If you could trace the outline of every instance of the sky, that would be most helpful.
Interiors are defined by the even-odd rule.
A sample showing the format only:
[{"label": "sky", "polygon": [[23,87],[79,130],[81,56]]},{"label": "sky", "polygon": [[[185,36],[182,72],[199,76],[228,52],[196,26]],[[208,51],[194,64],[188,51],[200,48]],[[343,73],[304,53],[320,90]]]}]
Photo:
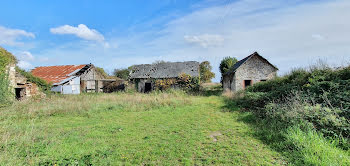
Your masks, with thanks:
[{"label": "sky", "polygon": [[231,56],[240,60],[256,51],[279,68],[279,75],[283,75],[296,68],[309,66],[320,60],[327,62],[330,66],[341,66],[348,65],[350,61],[350,0],[344,0],[180,0],[130,0],[126,1],[104,0],[99,1],[91,0],[65,0],[55,1],[37,0],[33,1],[19,0],[3,0],[1,4],[0,17],[0,45],[14,54],[19,60],[18,65],[24,69],[29,70],[39,66],[85,64],[91,63],[106,70],[109,74],[115,69],[128,67],[135,64],[146,64],[161,60],[174,62],[189,61],[210,61],[216,76],[213,81],[220,82],[219,63],[225,57]]}]

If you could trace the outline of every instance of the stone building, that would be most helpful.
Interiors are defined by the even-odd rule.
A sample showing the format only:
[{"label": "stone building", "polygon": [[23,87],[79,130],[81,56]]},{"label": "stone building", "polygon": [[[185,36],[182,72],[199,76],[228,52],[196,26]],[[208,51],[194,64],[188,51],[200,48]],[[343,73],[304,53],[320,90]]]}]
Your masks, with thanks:
[{"label": "stone building", "polygon": [[52,83],[53,86],[51,90],[57,92],[64,94],[79,94],[82,92],[103,92],[103,87],[106,82],[116,81],[115,80],[109,79],[105,79],[102,74],[97,71],[94,65],[90,64],[85,64],[83,65],[75,65],[53,66],[49,66],[37,67],[31,71],[33,75],[47,81],[47,82]]},{"label": "stone building", "polygon": [[14,93],[17,100],[22,100],[27,99],[33,96],[45,96],[45,94],[41,92],[39,88],[35,83],[29,82],[27,78],[22,75],[17,71],[16,70],[16,66],[15,64],[11,64],[7,66],[8,70],[8,75],[10,86],[11,87],[13,88],[13,93]]},{"label": "stone building", "polygon": [[137,65],[133,66],[132,72],[130,74],[130,80],[135,83],[136,87],[139,92],[149,92],[155,89],[155,81],[158,79],[163,79],[178,78],[182,73],[187,74],[193,77],[198,77],[200,76],[199,67],[199,62],[192,61],[189,61],[185,62],[167,62],[155,64],[149,64]]},{"label": "stone building", "polygon": [[275,77],[277,73],[278,69],[278,68],[273,65],[267,60],[261,56],[256,52],[254,52],[254,53],[243,59],[239,61],[233,66],[231,70],[224,74],[223,73],[222,80],[224,91],[234,91],[232,92],[238,91],[244,89],[249,86],[262,81],[266,81]]}]

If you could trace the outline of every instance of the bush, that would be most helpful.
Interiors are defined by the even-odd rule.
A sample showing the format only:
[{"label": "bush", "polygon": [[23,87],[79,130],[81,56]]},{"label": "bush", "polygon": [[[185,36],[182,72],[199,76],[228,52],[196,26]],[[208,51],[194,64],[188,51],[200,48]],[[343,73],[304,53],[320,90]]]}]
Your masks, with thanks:
[{"label": "bush", "polygon": [[167,90],[171,88],[172,86],[176,85],[177,81],[176,79],[159,79],[155,81],[155,87],[159,90]]},{"label": "bush", "polygon": [[10,64],[16,64],[17,62],[16,58],[9,52],[6,50],[0,47],[0,107],[8,105],[12,100],[13,99],[13,95],[10,86],[10,82],[8,79],[8,75],[7,66]]},{"label": "bush", "polygon": [[261,118],[279,122],[285,125],[285,127],[302,123],[310,124],[316,130],[328,137],[335,138],[343,140],[340,144],[343,148],[348,149],[349,145],[347,141],[350,135],[350,67],[336,70],[326,67],[322,68],[313,68],[309,71],[300,69],[292,71],[290,74],[269,81],[258,83],[249,87],[238,96],[235,100],[242,107],[248,109]]},{"label": "bush", "polygon": [[190,91],[199,91],[200,85],[200,78],[196,77],[193,77],[187,74],[183,73],[178,77],[177,83],[179,86],[185,90]]},{"label": "bush", "polygon": [[[265,106],[263,113],[266,118],[282,122],[288,126],[293,125],[297,125],[301,123],[310,123],[314,129],[320,131],[327,136],[332,137],[350,137],[350,124],[345,118],[340,116],[341,109],[324,107],[319,104],[313,104],[306,100],[302,97],[295,93],[294,96],[289,98],[289,101],[281,103],[270,103]],[[259,115],[262,113],[259,111]]]},{"label": "bush", "polygon": [[12,94],[11,89],[9,85],[9,80],[6,78],[8,77],[6,73],[0,73],[0,107],[6,106],[10,103],[11,103],[12,100],[10,99],[13,99],[13,92]]},{"label": "bush", "polygon": [[199,91],[200,87],[200,79],[197,77],[193,77],[187,74],[183,73],[181,74],[180,74],[178,78],[159,79],[155,80],[155,86],[157,90],[161,90],[161,91],[170,89],[172,87],[178,87],[186,91]]},{"label": "bush", "polygon": [[253,93],[258,92],[260,93],[263,92],[265,93],[264,99],[261,99],[260,107],[274,101],[280,101],[282,102],[288,98],[290,94],[294,91],[299,91],[302,93],[300,95],[304,97],[308,100],[314,103],[320,104],[325,107],[336,108],[340,110],[340,116],[350,120],[350,67],[339,70],[333,70],[329,68],[318,69],[314,69],[309,71],[303,70],[294,70],[291,74],[271,80],[266,82],[258,83],[250,87],[245,91]]},{"label": "bush", "polygon": [[16,64],[17,63],[17,59],[9,52],[1,47],[0,48],[0,73],[5,73],[6,69],[6,66],[12,63],[12,64]]}]

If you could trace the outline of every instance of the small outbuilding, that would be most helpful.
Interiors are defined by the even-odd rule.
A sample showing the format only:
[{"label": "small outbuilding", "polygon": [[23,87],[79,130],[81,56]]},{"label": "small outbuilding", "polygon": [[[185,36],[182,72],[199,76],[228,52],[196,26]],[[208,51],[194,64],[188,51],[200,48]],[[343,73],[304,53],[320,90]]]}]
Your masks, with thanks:
[{"label": "small outbuilding", "polygon": [[11,87],[13,88],[13,93],[15,94],[15,98],[18,100],[24,100],[34,96],[38,96],[42,97],[46,95],[45,94],[41,92],[41,91],[37,85],[36,84],[29,81],[28,80],[25,76],[21,75],[16,69],[16,64],[13,63],[13,64],[8,65],[8,74],[10,86]]},{"label": "small outbuilding", "polygon": [[269,80],[275,78],[277,74],[278,68],[273,65],[266,59],[260,55],[256,52],[254,52],[254,53],[243,59],[237,62],[228,72],[223,74],[222,79],[223,87],[224,91],[233,91],[233,92],[241,90],[256,83]]},{"label": "small outbuilding", "polygon": [[102,74],[97,71],[95,66],[91,64],[85,64],[81,65],[74,65],[52,66],[47,66],[37,67],[31,71],[33,75],[47,81],[48,83],[52,83],[53,86],[51,90],[57,92],[64,94],[79,94],[83,92],[103,92],[103,87],[105,82],[110,82],[114,80],[105,79]]},{"label": "small outbuilding", "polygon": [[177,78],[182,74],[186,74],[191,76],[192,77],[198,77],[200,76],[199,67],[200,63],[195,61],[189,61],[185,62],[165,62],[154,64],[149,64],[137,65],[133,66],[133,68],[130,74],[130,80],[135,83],[138,92],[149,92],[155,89],[155,81],[161,79],[166,79]]}]

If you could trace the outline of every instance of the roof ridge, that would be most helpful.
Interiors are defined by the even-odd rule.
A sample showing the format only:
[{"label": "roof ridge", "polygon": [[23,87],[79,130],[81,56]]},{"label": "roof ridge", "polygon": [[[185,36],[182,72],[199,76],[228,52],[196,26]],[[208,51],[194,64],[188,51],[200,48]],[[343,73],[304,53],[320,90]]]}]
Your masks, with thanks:
[{"label": "roof ridge", "polygon": [[38,66],[34,68],[43,67],[49,67],[62,66],[76,66],[85,65],[89,65],[87,64],[78,64],[74,65],[58,65],[44,66]]},{"label": "roof ridge", "polygon": [[142,64],[132,65],[134,66],[149,65],[157,65],[167,63],[165,64],[178,63],[189,63],[187,62],[195,63],[200,63],[197,61],[192,60],[194,61],[184,61],[180,62],[182,61],[172,62],[166,62],[151,64]]},{"label": "roof ridge", "polygon": [[254,56],[258,56],[264,60],[269,64],[278,70],[279,69],[272,64],[265,58],[260,55],[256,50],[255,52],[244,58],[239,61],[236,62],[231,69],[231,70],[225,73],[224,74],[224,75],[228,74],[233,73],[241,66],[252,57]]}]

